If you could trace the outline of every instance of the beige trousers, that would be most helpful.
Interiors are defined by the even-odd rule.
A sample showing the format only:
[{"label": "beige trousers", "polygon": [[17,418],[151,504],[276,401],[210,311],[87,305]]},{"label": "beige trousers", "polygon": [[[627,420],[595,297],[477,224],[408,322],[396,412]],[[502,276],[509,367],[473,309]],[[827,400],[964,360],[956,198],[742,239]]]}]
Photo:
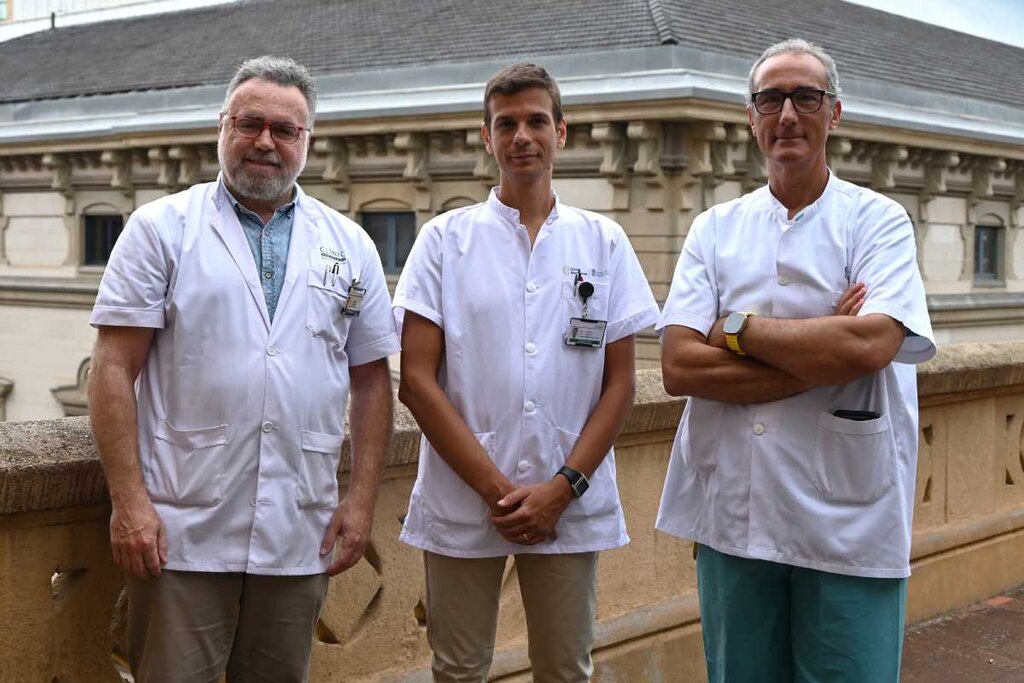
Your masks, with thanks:
[{"label": "beige trousers", "polygon": [[[515,562],[527,623],[530,659],[535,683],[573,683],[589,681],[593,668],[591,656],[596,608],[596,578],[597,552],[552,555],[530,554],[515,555]],[[434,654],[432,668],[434,680],[439,683],[486,682],[493,655],[502,578],[507,558],[455,558],[425,552],[427,606],[427,637]]]},{"label": "beige trousers", "polygon": [[127,578],[129,666],[137,683],[217,683],[224,672],[229,683],[301,683],[307,680],[313,633],[326,596],[329,577],[325,574],[305,576],[266,576],[238,573],[164,571],[158,579]]}]

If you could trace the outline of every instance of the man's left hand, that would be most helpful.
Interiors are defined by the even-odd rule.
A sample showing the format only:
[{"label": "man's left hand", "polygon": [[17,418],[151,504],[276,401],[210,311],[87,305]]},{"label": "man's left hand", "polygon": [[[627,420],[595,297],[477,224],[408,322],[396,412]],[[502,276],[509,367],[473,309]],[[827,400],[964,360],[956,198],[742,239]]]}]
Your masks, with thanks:
[{"label": "man's left hand", "polygon": [[546,482],[519,488],[508,494],[498,503],[500,507],[510,510],[507,514],[490,518],[493,524],[507,541],[523,545],[533,545],[557,536],[555,527],[565,509],[573,499],[570,486],[564,477],[558,476]]},{"label": "man's left hand", "polygon": [[367,505],[352,501],[347,497],[338,506],[333,515],[321,545],[320,553],[323,557],[334,550],[336,541],[340,536],[340,547],[335,554],[334,560],[326,571],[331,577],[343,572],[355,565],[363,555],[370,536],[373,519],[372,505]]}]

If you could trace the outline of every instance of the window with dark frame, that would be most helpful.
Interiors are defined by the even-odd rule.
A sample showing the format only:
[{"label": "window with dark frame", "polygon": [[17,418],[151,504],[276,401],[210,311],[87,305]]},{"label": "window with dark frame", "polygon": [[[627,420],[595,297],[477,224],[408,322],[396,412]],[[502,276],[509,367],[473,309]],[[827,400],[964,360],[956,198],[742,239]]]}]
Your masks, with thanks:
[{"label": "window with dark frame", "polygon": [[975,226],[974,265],[974,280],[993,282],[1002,278],[999,266],[1000,260],[1000,228],[996,226],[980,226]]},{"label": "window with dark frame", "polygon": [[83,264],[87,266],[105,266],[109,259],[112,249],[124,226],[124,221],[122,215],[85,215],[84,220],[84,237]]},{"label": "window with dark frame", "polygon": [[385,273],[399,273],[406,261],[415,239],[416,223],[414,212],[363,212],[361,216],[361,224],[374,242],[380,256]]}]

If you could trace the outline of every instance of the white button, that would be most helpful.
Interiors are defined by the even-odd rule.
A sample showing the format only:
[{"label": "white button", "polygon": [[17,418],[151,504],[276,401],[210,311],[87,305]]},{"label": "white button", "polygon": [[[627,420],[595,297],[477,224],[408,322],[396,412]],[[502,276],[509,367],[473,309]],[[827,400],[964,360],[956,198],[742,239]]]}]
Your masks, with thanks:
[{"label": "white button", "polygon": [[269,421],[265,421],[261,426],[261,428],[264,433],[268,433],[272,431],[274,427],[273,423]]},{"label": "white button", "polygon": [[536,408],[536,404],[532,401],[527,401],[524,406],[526,413],[533,413]]},{"label": "white button", "polygon": [[754,425],[753,430],[755,434],[760,435],[765,432],[765,427],[762,423],[758,423]]},{"label": "white button", "polygon": [[536,291],[538,287],[535,282],[529,282],[526,287],[528,292],[534,292]]},{"label": "white button", "polygon": [[784,276],[780,276],[778,279],[778,284],[782,286],[786,286],[790,284],[792,282],[791,281],[788,277]]},{"label": "white button", "polygon": [[525,345],[525,349],[528,354],[532,355],[537,352],[537,345],[531,342],[530,342]]},{"label": "white button", "polygon": [[257,505],[257,498],[252,498],[250,501],[251,508],[252,506],[254,509]]},{"label": "white button", "polygon": [[266,351],[269,356],[276,356],[278,352],[277,346],[271,345],[269,346],[268,346]]},{"label": "white button", "polygon": [[518,464],[518,469],[520,472],[524,472],[528,470],[530,467],[530,465],[528,461],[520,461]]}]

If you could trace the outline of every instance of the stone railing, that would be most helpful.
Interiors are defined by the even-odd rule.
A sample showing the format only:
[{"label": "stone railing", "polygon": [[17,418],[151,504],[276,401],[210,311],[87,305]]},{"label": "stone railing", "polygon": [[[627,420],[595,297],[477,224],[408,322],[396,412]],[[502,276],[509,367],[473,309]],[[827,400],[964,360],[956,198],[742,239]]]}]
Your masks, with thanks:
[{"label": "stone railing", "polygon": [[[102,475],[85,417],[29,423],[0,423],[0,605],[0,681],[115,682],[122,653],[123,577],[111,560],[107,528],[109,509]],[[908,619],[919,620],[986,597],[1024,580],[1024,348],[1024,343],[950,345],[920,371],[921,441]],[[675,680],[703,680],[702,648],[690,544],[652,530],[666,466],[682,402],[664,395],[657,370],[639,373],[636,407],[617,445],[619,484],[633,542],[625,548],[601,554],[596,662],[598,680]],[[311,681],[427,681],[429,655],[423,623],[422,562],[419,552],[397,542],[399,527],[415,474],[418,430],[406,412],[399,410],[395,441],[381,491],[373,541],[364,561],[334,581],[316,634]],[[493,677],[504,682],[529,680],[524,621],[511,562],[504,588]]]}]

